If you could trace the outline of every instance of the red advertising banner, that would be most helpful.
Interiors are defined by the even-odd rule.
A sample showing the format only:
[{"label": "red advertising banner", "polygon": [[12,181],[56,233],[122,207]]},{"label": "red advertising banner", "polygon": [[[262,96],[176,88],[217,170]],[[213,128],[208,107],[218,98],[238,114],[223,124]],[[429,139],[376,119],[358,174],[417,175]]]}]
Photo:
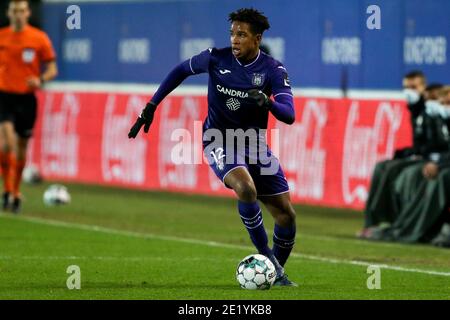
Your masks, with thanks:
[{"label": "red advertising banner", "polygon": [[[29,149],[29,162],[37,166],[46,179],[120,186],[145,189],[232,196],[232,192],[225,188],[209,167],[202,154],[202,122],[207,113],[207,97],[200,95],[169,96],[159,106],[149,134],[141,134],[134,140],[127,139],[127,132],[149,97],[137,94],[44,91],[38,94],[39,112],[35,134]],[[294,202],[336,207],[363,208],[367,195],[371,175],[376,162],[391,157],[395,149],[411,145],[409,113],[403,101],[381,100],[367,100],[295,97],[296,119],[294,125],[287,125],[270,118],[268,136],[273,151],[279,158],[288,180]]]}]

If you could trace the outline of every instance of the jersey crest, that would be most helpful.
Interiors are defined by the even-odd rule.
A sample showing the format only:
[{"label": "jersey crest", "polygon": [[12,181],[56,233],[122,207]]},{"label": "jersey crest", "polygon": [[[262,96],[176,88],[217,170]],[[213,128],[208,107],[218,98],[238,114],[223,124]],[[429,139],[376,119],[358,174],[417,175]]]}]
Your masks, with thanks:
[{"label": "jersey crest", "polygon": [[265,78],[265,74],[259,73],[253,73],[252,82],[253,85],[256,86],[261,86],[264,82]]}]

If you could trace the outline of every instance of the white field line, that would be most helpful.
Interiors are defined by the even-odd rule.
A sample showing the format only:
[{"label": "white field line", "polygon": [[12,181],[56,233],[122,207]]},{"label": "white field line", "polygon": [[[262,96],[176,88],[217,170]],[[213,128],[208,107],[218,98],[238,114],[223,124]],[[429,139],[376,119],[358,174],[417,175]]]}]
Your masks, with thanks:
[{"label": "white field line", "polygon": [[337,237],[327,236],[320,236],[302,233],[296,237],[301,241],[302,238],[310,239],[320,241],[327,241],[331,242],[331,241],[335,242],[337,240],[341,242],[345,242],[350,243],[354,245],[359,245],[367,247],[372,246],[390,248],[402,248],[414,246],[415,247],[425,248],[431,250],[439,250],[440,252],[444,252],[450,256],[450,250],[440,249],[436,247],[427,246],[423,244],[418,244],[398,243],[392,242],[392,243],[381,241],[375,241],[360,239],[355,236],[354,238]]},{"label": "white field line", "polygon": [[[14,219],[18,219],[46,225],[76,229],[88,231],[93,231],[123,236],[145,239],[152,239],[179,242],[200,245],[249,251],[254,251],[254,247],[229,244],[212,241],[207,241],[195,239],[168,236],[164,236],[146,233],[141,233],[107,228],[99,226],[74,223],[31,217],[19,216],[21,217],[9,216],[4,214],[0,214],[0,217]],[[392,265],[373,263],[363,261],[339,259],[330,258],[306,254],[292,253],[291,256],[292,257],[335,264],[342,264],[362,266],[377,266],[383,269],[392,270],[403,272],[417,273],[438,276],[450,277],[450,272],[444,272],[431,270],[410,268]]]}]

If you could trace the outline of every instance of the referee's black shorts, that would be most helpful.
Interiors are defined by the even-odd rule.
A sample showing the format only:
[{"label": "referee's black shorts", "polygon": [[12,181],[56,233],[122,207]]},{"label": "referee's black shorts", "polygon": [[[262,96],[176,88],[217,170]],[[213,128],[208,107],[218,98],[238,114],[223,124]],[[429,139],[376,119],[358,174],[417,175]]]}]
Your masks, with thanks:
[{"label": "referee's black shorts", "polygon": [[14,125],[15,130],[20,138],[29,138],[32,136],[37,114],[37,100],[34,93],[26,94],[18,94],[8,93],[0,91],[0,123],[7,121],[11,121]]}]

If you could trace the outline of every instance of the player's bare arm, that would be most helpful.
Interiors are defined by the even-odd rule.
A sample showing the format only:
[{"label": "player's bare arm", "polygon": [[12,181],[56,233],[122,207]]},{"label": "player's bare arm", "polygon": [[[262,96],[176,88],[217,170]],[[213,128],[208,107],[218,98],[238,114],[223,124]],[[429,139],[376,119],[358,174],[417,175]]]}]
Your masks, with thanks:
[{"label": "player's bare arm", "polygon": [[51,62],[47,62],[44,68],[45,71],[40,75],[40,77],[33,76],[28,78],[27,80],[27,84],[29,87],[34,89],[41,88],[44,83],[52,80],[57,77],[58,73],[58,70],[56,61],[49,61]]}]

